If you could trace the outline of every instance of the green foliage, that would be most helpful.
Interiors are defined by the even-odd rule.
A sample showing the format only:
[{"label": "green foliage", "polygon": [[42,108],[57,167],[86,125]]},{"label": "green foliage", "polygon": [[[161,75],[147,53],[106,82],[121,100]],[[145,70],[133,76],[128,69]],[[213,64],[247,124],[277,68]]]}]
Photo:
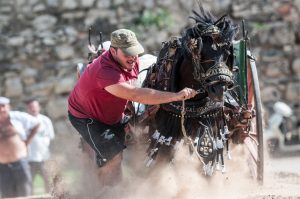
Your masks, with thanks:
[{"label": "green foliage", "polygon": [[255,23],[251,23],[252,28],[256,31],[265,31],[270,30],[272,26],[268,24],[264,23],[260,23],[256,22]]},{"label": "green foliage", "polygon": [[36,175],[34,179],[33,179],[34,195],[39,195],[44,193],[45,192],[44,187],[44,183],[42,177],[40,175]]},{"label": "green foliage", "polygon": [[144,10],[141,17],[138,18],[136,22],[136,25],[142,25],[146,27],[149,26],[155,26],[159,29],[165,28],[166,26],[170,26],[173,22],[171,15],[167,9],[159,8],[158,8],[154,10]]}]

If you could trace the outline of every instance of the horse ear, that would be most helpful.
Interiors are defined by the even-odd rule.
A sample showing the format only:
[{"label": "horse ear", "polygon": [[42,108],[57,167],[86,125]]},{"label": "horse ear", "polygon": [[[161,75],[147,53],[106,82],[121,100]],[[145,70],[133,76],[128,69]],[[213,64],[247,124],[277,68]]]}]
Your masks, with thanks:
[{"label": "horse ear", "polygon": [[220,28],[219,24],[226,22],[226,20],[227,14],[226,14],[221,17],[215,22],[214,23],[213,25],[218,26]]}]

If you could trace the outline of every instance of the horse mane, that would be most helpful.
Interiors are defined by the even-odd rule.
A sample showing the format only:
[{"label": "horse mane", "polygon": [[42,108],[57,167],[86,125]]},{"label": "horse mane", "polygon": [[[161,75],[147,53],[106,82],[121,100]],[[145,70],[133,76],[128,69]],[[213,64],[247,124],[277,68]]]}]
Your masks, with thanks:
[{"label": "horse mane", "polygon": [[194,20],[196,24],[196,26],[194,26],[191,28],[190,28],[194,34],[195,37],[200,36],[200,34],[202,33],[198,32],[209,27],[215,23],[216,19],[216,17],[209,11],[205,11],[202,5],[202,4],[199,3],[199,8],[200,12],[198,12],[194,10],[192,11],[194,15],[195,16],[190,16],[189,18]]},{"label": "horse mane", "polygon": [[186,33],[187,34],[193,33],[189,36],[195,37],[193,38],[198,37],[206,30],[213,26],[214,26],[218,27],[221,33],[223,38],[227,40],[228,39],[232,40],[235,35],[237,32],[238,26],[232,24],[231,20],[227,18],[227,14],[224,15],[218,19],[209,10],[205,11],[203,6],[199,0],[198,2],[199,7],[199,11],[198,13],[195,9],[191,12],[195,15],[188,18],[193,19],[196,24],[192,27],[187,30]]},{"label": "horse mane", "polygon": [[202,41],[201,36],[207,35],[208,36],[212,35],[213,31],[216,29],[219,31],[218,36],[216,41],[219,43],[231,43],[238,31],[238,26],[233,24],[231,20],[225,15],[224,15],[218,19],[210,11],[206,11],[200,1],[198,1],[199,11],[193,10],[193,16],[189,16],[190,19],[193,19],[195,24],[191,27],[186,29],[182,36],[182,45],[184,54],[189,56],[192,54],[196,54],[201,52],[202,46]]}]

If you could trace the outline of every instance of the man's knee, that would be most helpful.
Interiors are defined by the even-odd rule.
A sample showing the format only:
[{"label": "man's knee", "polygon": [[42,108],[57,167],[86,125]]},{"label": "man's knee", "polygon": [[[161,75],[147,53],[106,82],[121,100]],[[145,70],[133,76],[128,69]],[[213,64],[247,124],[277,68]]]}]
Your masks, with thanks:
[{"label": "man's knee", "polygon": [[122,177],[122,171],[121,167],[122,157],[122,153],[123,152],[119,153],[110,160],[103,166],[98,168],[98,174],[100,182],[103,185],[107,185],[111,186],[121,181]]},{"label": "man's knee", "polygon": [[112,171],[120,168],[121,167],[121,163],[123,158],[122,152],[121,152],[116,155],[110,160],[103,165],[104,166],[98,167],[101,169],[99,170],[104,170],[108,171],[110,170]]},{"label": "man's knee", "polygon": [[122,163],[123,155],[121,151],[120,153],[119,153],[112,158],[107,164],[107,165],[111,165],[111,167],[117,167],[121,166],[121,161]]}]

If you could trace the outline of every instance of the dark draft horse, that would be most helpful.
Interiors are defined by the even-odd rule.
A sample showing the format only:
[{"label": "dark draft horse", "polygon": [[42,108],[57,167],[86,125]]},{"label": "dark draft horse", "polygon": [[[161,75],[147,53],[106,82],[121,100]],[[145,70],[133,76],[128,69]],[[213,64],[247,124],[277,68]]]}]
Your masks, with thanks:
[{"label": "dark draft horse", "polygon": [[150,144],[148,150],[148,157],[145,165],[150,166],[159,152],[165,149],[170,152],[168,157],[172,157],[172,152],[176,145],[183,138],[190,143],[190,150],[196,153],[203,165],[205,175],[212,175],[213,171],[218,168],[225,172],[223,153],[223,149],[226,149],[228,155],[228,140],[229,132],[226,118],[224,112],[224,94],[234,86],[234,74],[235,70],[233,66],[232,43],[238,31],[238,26],[233,24],[230,19],[227,19],[226,15],[218,19],[209,12],[204,10],[199,2],[200,12],[193,11],[194,16],[189,17],[196,22],[192,27],[186,29],[181,38],[172,38],[169,42],[164,42],[158,56],[157,62],[150,67],[145,80],[142,86],[161,90],[175,92],[187,87],[197,90],[199,94],[190,100],[161,104],[152,119],[145,120],[150,130]]}]

